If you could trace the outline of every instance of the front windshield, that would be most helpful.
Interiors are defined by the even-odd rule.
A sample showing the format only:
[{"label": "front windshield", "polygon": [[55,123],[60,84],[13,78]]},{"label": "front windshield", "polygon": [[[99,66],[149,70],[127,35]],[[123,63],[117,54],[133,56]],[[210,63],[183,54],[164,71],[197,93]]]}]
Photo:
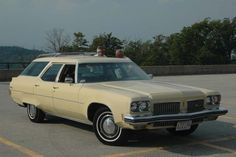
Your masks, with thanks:
[{"label": "front windshield", "polygon": [[119,81],[136,80],[146,80],[150,79],[146,73],[135,64],[131,62],[124,62],[120,63],[89,63],[79,64],[78,69],[78,82],[85,82],[89,83],[96,82],[115,81]]}]

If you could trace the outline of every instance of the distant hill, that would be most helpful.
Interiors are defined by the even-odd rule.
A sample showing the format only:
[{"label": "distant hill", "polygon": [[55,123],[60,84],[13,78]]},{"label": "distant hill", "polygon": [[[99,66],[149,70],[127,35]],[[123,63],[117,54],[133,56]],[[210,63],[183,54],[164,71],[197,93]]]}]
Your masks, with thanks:
[{"label": "distant hill", "polygon": [[34,50],[26,49],[21,47],[13,46],[0,46],[0,63],[13,62],[30,62],[34,59],[40,54],[41,54],[48,53],[43,51],[38,50]]}]

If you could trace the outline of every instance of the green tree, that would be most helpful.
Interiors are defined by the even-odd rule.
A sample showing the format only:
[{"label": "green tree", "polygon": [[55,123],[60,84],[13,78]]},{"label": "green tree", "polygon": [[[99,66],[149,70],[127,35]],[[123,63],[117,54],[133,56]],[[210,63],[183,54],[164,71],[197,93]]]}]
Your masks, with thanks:
[{"label": "green tree", "polygon": [[95,36],[93,40],[91,45],[90,46],[90,50],[95,51],[96,51],[96,50],[98,46],[103,46],[105,49],[106,50],[105,53],[107,56],[114,56],[116,48],[117,49],[119,49],[123,47],[124,41],[121,40],[117,37],[113,36],[113,34],[111,33],[105,33],[101,34],[97,36]]},{"label": "green tree", "polygon": [[168,47],[168,42],[167,44],[168,37],[162,35],[158,35],[153,38],[155,40],[151,43],[150,44],[150,48],[146,50],[149,53],[146,53],[146,56],[144,62],[141,64],[146,65],[168,65],[170,61],[170,59]]},{"label": "green tree", "polygon": [[231,21],[230,19],[218,20],[214,20],[209,22],[210,28],[211,26],[211,31],[208,35],[206,39],[206,45],[210,51],[222,58],[221,63],[230,63],[230,57],[233,50],[236,46],[236,22],[235,18]]},{"label": "green tree", "polygon": [[231,21],[230,19],[218,20],[211,20],[208,18],[198,23],[196,23],[189,27],[184,27],[180,33],[175,34],[171,35],[168,41],[170,46],[169,49],[172,64],[221,64],[230,63],[230,57],[232,52],[236,45],[235,38],[236,35],[235,32],[236,27],[235,22],[235,18]]},{"label": "green tree", "polygon": [[226,18],[222,20],[212,20],[207,18],[200,22],[195,23],[191,26],[185,27],[178,33],[171,34],[170,36],[157,35],[151,40],[144,41],[138,40],[124,41],[115,36],[111,33],[105,33],[95,36],[90,45],[88,47],[88,42],[82,32],[78,32],[74,33],[74,39],[72,43],[69,43],[67,36],[62,29],[55,29],[47,32],[47,37],[50,47],[53,51],[64,51],[68,52],[73,51],[96,51],[98,46],[103,46],[106,50],[106,56],[114,56],[116,49],[124,48],[125,55],[130,58],[139,65],[163,65],[174,64],[178,65],[199,64],[226,64],[231,63],[231,55],[236,49],[236,17],[232,19]]},{"label": "green tree", "polygon": [[86,51],[88,48],[88,41],[85,37],[85,35],[81,32],[75,32],[74,34],[74,38],[73,45],[72,45],[74,50],[77,51]]},{"label": "green tree", "polygon": [[129,57],[129,58],[137,64],[142,65],[144,65],[144,61],[145,61],[148,54],[150,53],[151,49],[151,41],[142,42],[141,40],[136,40],[138,41],[130,41],[125,45],[124,52],[125,56]]}]

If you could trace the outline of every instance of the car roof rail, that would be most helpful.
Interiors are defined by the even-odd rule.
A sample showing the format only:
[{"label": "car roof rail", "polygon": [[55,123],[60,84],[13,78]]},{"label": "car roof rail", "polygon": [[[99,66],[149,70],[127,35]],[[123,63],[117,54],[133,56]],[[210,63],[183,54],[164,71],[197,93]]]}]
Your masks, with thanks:
[{"label": "car roof rail", "polygon": [[41,54],[37,56],[37,58],[41,58],[50,57],[55,57],[61,54],[59,53],[48,53],[44,54]]},{"label": "car roof rail", "polygon": [[96,54],[96,52],[62,52],[64,53],[60,53],[60,54],[56,56],[67,56],[74,55],[87,56],[92,56]]},{"label": "car roof rail", "polygon": [[57,52],[59,53],[53,53],[41,54],[36,57],[39,58],[52,57],[67,56],[73,55],[88,56],[93,56],[97,53],[95,52],[65,52],[61,53]]}]

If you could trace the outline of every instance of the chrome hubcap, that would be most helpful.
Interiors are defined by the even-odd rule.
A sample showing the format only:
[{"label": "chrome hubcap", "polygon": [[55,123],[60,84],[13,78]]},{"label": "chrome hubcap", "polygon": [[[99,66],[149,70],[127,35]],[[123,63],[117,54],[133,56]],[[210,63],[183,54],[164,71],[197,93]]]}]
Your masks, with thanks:
[{"label": "chrome hubcap", "polygon": [[34,119],[36,116],[36,107],[32,105],[29,105],[28,108],[28,112],[31,119]]},{"label": "chrome hubcap", "polygon": [[120,137],[122,130],[120,127],[115,124],[113,116],[110,112],[105,112],[103,113],[98,117],[97,126],[98,133],[101,138],[106,141],[113,142],[111,141],[115,141]]},{"label": "chrome hubcap", "polygon": [[112,117],[110,117],[106,118],[103,122],[103,129],[106,134],[112,135],[116,132],[116,128],[117,129]]}]

